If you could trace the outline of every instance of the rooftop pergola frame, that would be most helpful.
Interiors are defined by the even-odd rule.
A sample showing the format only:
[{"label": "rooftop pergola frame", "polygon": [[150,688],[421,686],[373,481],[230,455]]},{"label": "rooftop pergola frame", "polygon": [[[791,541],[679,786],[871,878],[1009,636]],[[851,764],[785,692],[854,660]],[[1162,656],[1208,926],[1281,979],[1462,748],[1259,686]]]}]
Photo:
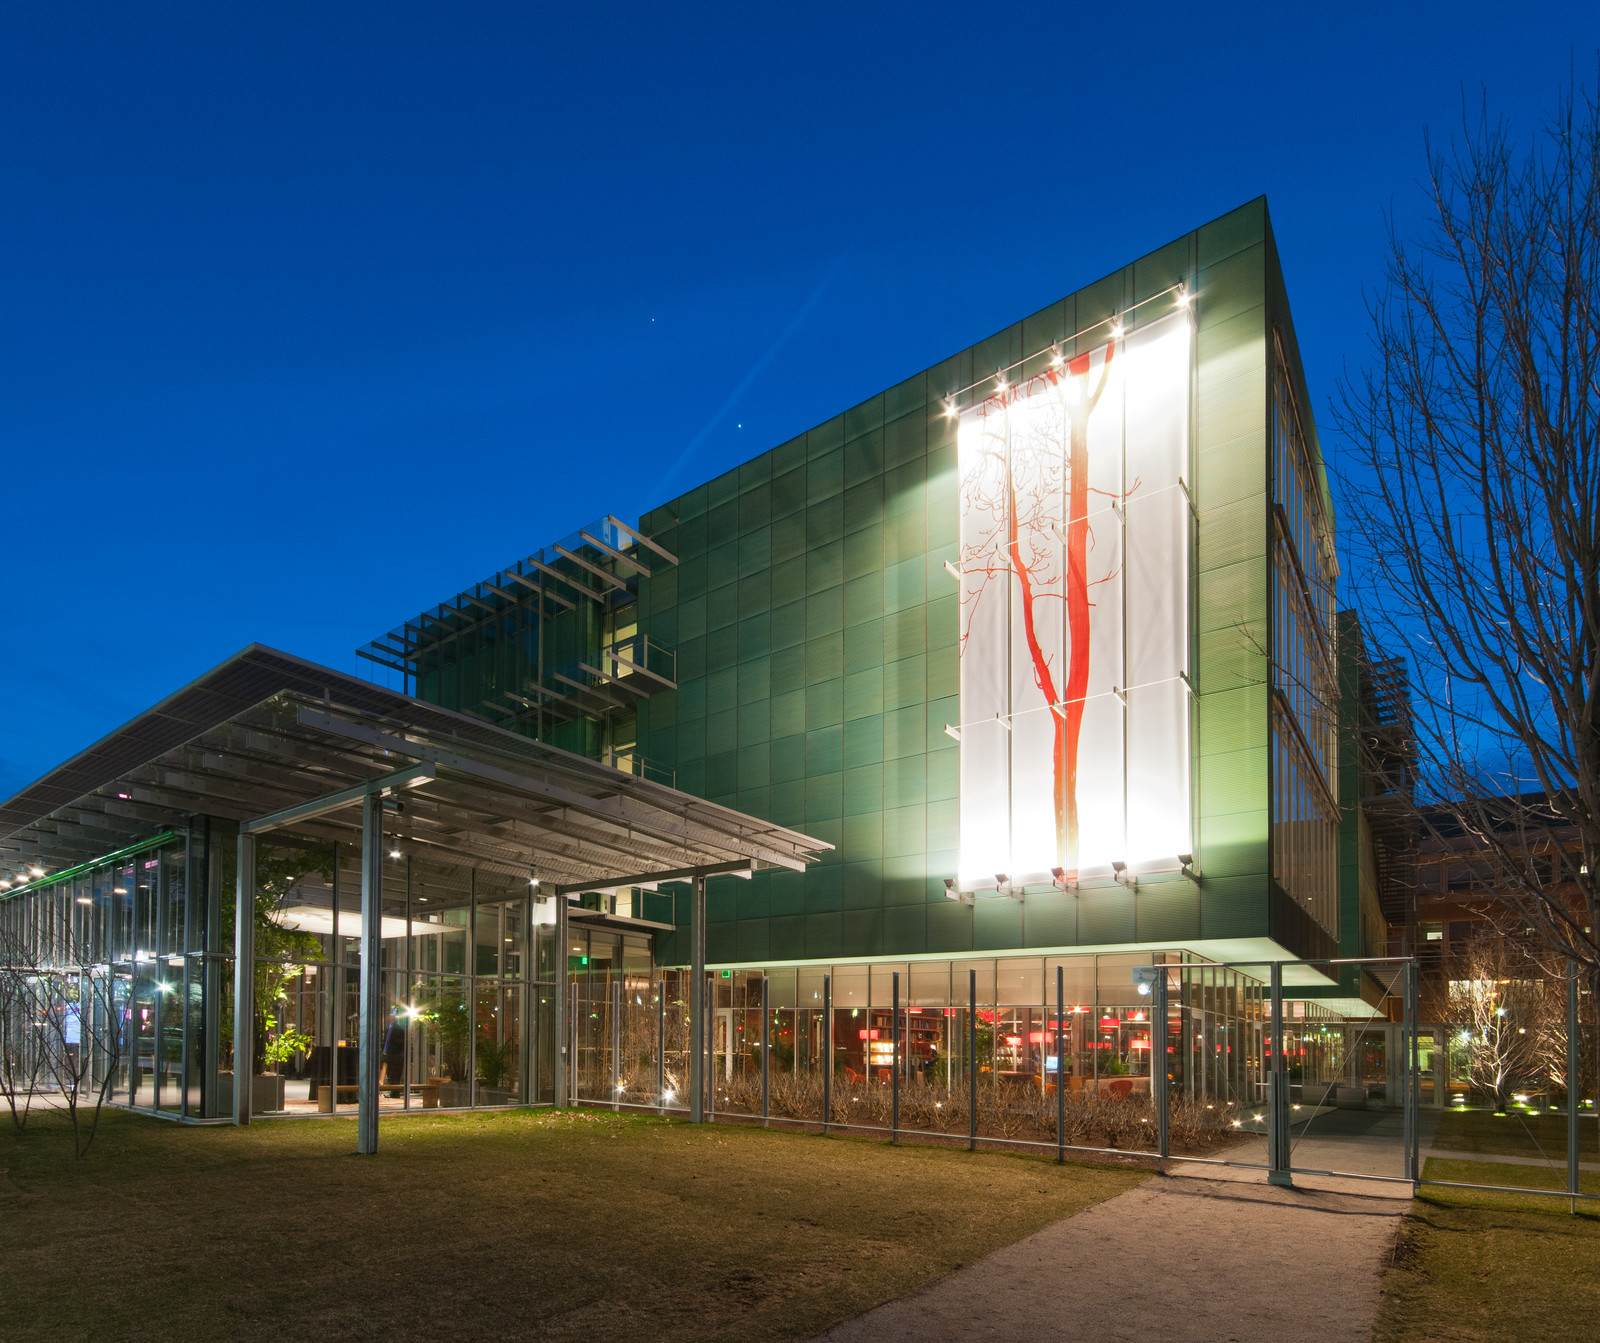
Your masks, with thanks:
[{"label": "rooftop pergola frame", "polygon": [[[252,645],[46,775],[0,807],[0,877],[26,886],[33,868],[60,871],[204,816],[237,824],[239,844],[235,954],[242,965],[253,959],[254,858],[258,837],[276,831],[354,846],[362,862],[360,1151],[376,1151],[381,1003],[378,976],[382,857],[396,842],[410,857],[526,878],[535,895],[555,899],[559,939],[564,939],[568,901],[585,892],[681,881],[692,887],[693,1017],[703,1018],[705,879],[770,866],[803,871],[827,843],[274,650]],[[235,1057],[249,1057],[252,1012],[237,1002]],[[250,1122],[250,1091],[246,1069],[236,1069],[235,1121]],[[557,1039],[564,1039],[565,976],[556,976]],[[238,994],[249,995],[253,976],[235,975]],[[562,1059],[557,1052],[556,1096],[563,1096]]]}]

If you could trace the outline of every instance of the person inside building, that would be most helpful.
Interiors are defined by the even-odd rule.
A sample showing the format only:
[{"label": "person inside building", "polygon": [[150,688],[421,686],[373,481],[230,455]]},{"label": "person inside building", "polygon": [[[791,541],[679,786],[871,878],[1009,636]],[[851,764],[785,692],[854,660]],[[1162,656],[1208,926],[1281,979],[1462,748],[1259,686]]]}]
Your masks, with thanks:
[{"label": "person inside building", "polygon": [[406,1027],[396,1008],[391,1008],[389,1021],[382,1042],[382,1054],[385,1067],[385,1081],[391,1084],[402,1084],[404,1077],[407,1032]]}]

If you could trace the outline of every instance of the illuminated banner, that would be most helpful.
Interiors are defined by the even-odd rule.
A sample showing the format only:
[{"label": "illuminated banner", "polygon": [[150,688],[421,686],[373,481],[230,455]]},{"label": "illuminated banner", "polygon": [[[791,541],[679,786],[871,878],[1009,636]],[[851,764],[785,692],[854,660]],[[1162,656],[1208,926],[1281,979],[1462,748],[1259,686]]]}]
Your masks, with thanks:
[{"label": "illuminated banner", "polygon": [[1188,666],[1188,504],[1181,483],[1188,461],[1191,322],[1183,312],[1107,341],[1016,386],[995,385],[990,398],[962,412],[959,428],[961,616],[960,657],[960,887],[992,890],[1002,874],[1015,885],[1048,883],[1057,867],[1068,877],[1110,874],[1115,861],[1134,871],[1176,867],[1190,840]]}]

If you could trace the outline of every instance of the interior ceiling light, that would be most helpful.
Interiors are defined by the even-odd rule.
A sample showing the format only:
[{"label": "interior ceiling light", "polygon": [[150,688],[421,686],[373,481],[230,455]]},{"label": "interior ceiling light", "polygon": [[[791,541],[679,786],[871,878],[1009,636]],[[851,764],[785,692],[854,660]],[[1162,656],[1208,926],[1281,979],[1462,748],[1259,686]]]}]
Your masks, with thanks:
[{"label": "interior ceiling light", "polygon": [[29,870],[32,876],[36,878],[45,876],[45,871],[42,867],[36,866],[30,866]]}]

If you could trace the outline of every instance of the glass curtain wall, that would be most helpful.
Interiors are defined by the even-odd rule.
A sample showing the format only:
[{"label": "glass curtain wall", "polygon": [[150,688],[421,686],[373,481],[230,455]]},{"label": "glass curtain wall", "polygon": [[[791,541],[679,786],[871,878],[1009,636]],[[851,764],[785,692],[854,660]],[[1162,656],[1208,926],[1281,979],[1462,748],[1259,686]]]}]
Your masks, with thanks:
[{"label": "glass curtain wall", "polygon": [[86,1099],[105,1089],[108,1102],[176,1118],[226,1118],[232,1110],[231,1017],[221,1009],[232,985],[232,932],[220,915],[215,893],[232,872],[221,860],[224,846],[203,819],[192,828],[5,893],[0,900],[0,962],[29,968],[0,1028],[34,1088],[45,1093],[73,1090]]},{"label": "glass curtain wall", "polygon": [[1271,417],[1273,514],[1272,535],[1272,875],[1279,885],[1326,931],[1337,936],[1337,681],[1335,647],[1335,587],[1337,571],[1331,522],[1324,506],[1321,478],[1315,469],[1281,342],[1276,345],[1274,400]]},{"label": "glass curtain wall", "polygon": [[[535,897],[526,878],[411,859],[400,846],[385,859],[380,940],[382,1016],[378,1029],[381,1109],[396,1110],[516,1105],[551,1100],[554,902]],[[275,1081],[265,1086],[268,1113],[352,1112],[358,1104],[360,879],[359,854],[350,846],[306,846],[283,840],[258,860],[258,873],[278,873],[279,853],[293,854],[290,879],[274,875],[263,880],[274,929],[266,954],[258,955],[258,1026],[267,1037],[261,1063]]]},{"label": "glass curtain wall", "polygon": [[[764,1095],[769,1116],[845,1126],[889,1128],[898,1092],[899,1125],[907,1131],[968,1134],[975,1094],[977,1136],[1054,1143],[1060,1087],[1067,1133],[1074,1145],[1143,1148],[1153,1145],[1152,1076],[1164,1052],[1180,1139],[1198,1150],[1215,1141],[1242,1139],[1233,1122],[1263,1097],[1264,988],[1241,972],[1169,953],[925,961],[864,965],[781,967],[767,971],[765,1024],[760,969],[720,969],[707,973],[709,1075],[705,1099],[710,1114],[761,1115]],[[650,978],[642,946],[637,970],[627,967],[624,936],[575,932],[569,940],[575,1100],[682,1112],[689,1108],[689,972],[669,969]],[[1166,964],[1170,999],[1165,1030],[1152,1019],[1153,998],[1135,983],[1134,968]],[[1062,1011],[1056,1009],[1057,968],[1062,976]]]}]

